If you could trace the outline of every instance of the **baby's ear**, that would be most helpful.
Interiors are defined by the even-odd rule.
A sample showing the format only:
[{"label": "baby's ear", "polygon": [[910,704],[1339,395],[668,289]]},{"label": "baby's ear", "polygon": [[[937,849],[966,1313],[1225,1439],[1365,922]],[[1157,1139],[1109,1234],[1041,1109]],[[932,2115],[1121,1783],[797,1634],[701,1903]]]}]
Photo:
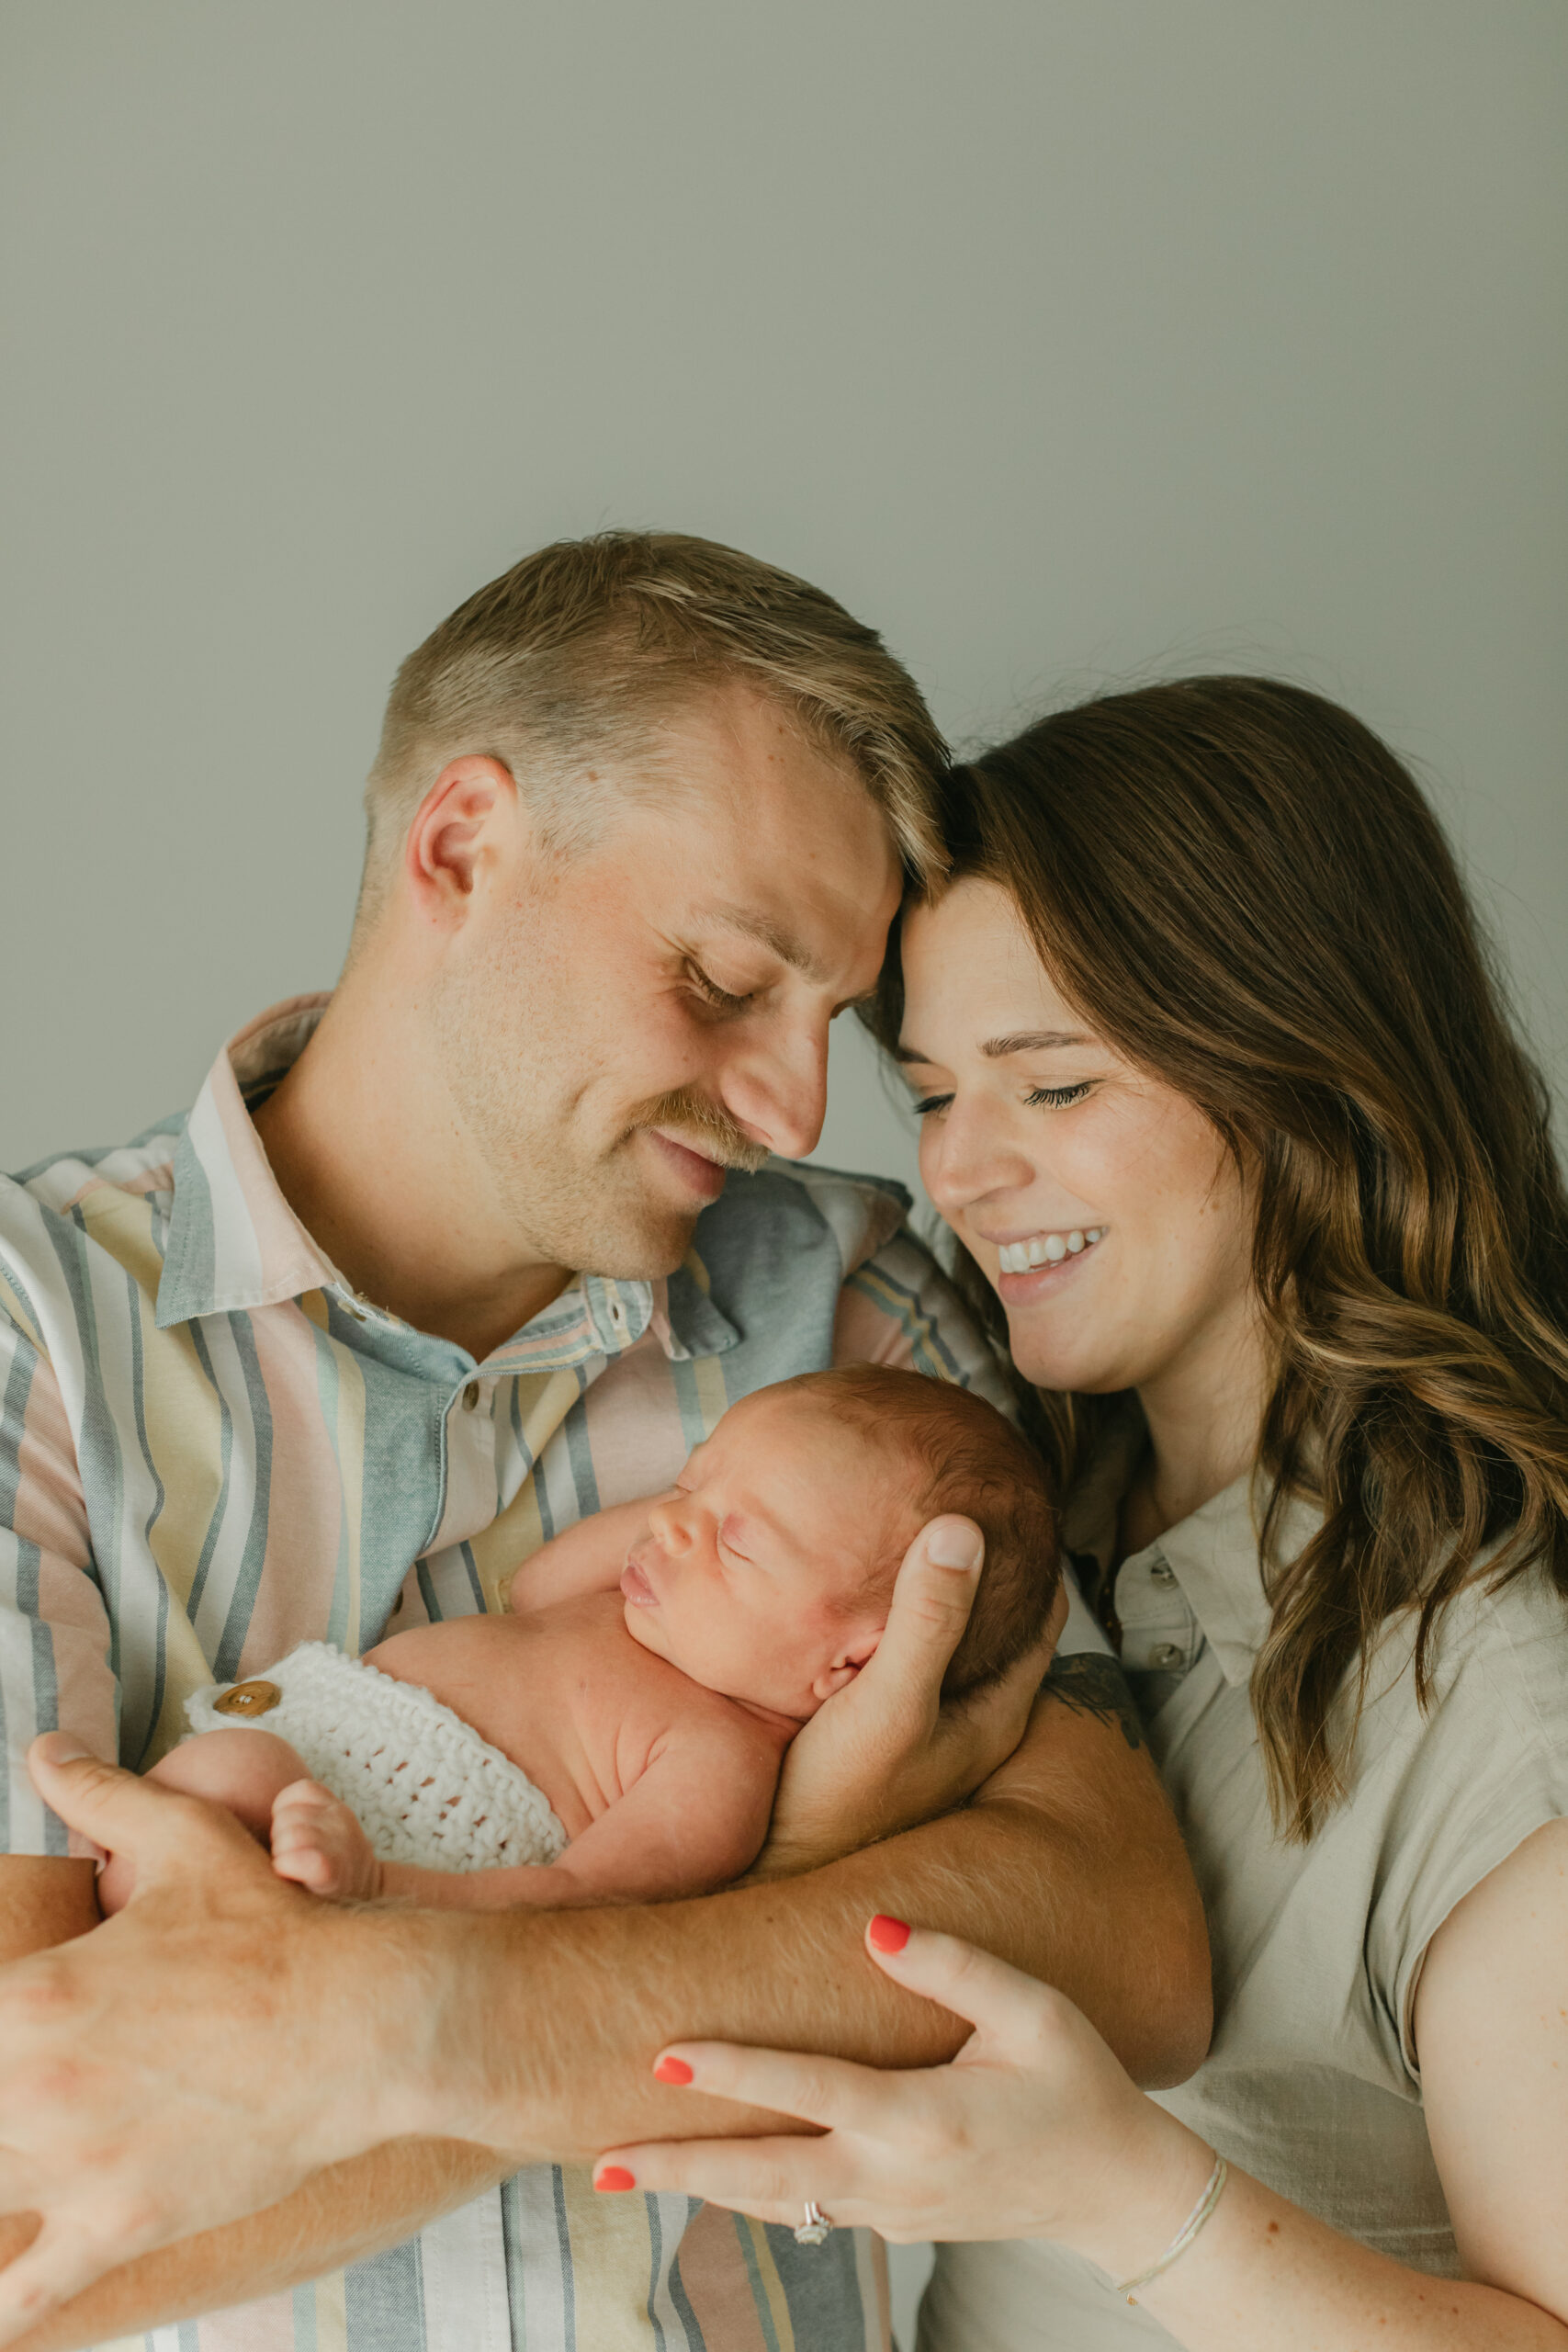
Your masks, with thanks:
[{"label": "baby's ear", "polygon": [[812,1685],[813,1695],[821,1702],[852,1681],[862,1668],[874,1654],[886,1627],[879,1625],[849,1637],[838,1646],[830,1665],[816,1677]]}]

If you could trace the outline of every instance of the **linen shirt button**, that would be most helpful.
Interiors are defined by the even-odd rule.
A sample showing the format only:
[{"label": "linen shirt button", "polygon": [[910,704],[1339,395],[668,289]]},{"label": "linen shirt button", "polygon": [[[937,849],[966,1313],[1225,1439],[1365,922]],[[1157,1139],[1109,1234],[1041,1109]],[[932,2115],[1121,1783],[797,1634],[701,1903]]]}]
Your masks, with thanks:
[{"label": "linen shirt button", "polygon": [[463,1389],[461,1400],[463,1408],[467,1411],[472,1411],[477,1408],[479,1397],[479,1388],[477,1381],[469,1381]]},{"label": "linen shirt button", "polygon": [[1181,1662],[1182,1652],[1179,1645],[1169,1643],[1161,1643],[1152,1650],[1150,1663],[1156,1669],[1171,1669]]},{"label": "linen shirt button", "polygon": [[1162,1558],[1157,1558],[1151,1564],[1150,1572],[1152,1580],[1162,1585],[1169,1585],[1175,1582],[1175,1573],[1167,1561]]}]

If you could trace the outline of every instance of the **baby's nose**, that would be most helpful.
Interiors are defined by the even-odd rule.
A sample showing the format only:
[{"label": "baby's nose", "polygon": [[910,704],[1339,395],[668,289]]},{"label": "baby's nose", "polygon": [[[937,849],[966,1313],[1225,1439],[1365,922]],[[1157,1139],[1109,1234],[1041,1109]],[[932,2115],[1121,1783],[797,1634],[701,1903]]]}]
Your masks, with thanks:
[{"label": "baby's nose", "polygon": [[667,1551],[677,1552],[687,1548],[691,1541],[691,1535],[682,1506],[682,1497],[665,1498],[654,1504],[649,1514],[651,1529],[656,1538]]}]

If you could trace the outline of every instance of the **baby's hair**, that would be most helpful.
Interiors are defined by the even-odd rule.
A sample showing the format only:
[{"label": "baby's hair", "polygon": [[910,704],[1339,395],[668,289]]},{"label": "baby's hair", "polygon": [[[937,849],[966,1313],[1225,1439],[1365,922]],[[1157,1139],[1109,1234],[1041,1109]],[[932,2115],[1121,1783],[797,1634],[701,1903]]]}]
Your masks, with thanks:
[{"label": "baby's hair", "polygon": [[[838,1421],[924,1475],[912,1499],[917,1525],[943,1513],[959,1513],[978,1524],[986,1539],[985,1563],[968,1623],[944,1678],[943,1696],[957,1697],[999,1679],[1038,1639],[1060,1581],[1056,1516],[1043,1462],[1030,1443],[989,1402],[958,1385],[900,1369],[858,1363],[800,1377],[789,1384],[823,1403]],[[889,1596],[901,1555],[877,1563],[867,1583]]]}]

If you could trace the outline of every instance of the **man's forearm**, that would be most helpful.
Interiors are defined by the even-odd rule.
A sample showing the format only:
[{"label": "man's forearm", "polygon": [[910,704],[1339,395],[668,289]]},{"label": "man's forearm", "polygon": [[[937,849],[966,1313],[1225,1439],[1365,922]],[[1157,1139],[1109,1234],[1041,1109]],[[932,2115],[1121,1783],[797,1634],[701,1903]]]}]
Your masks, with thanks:
[{"label": "man's forearm", "polygon": [[[778,2119],[705,2104],[699,2128],[688,2098],[652,2082],[650,2062],[669,2039],[708,2036],[829,2051],[893,2065],[940,2062],[964,2037],[954,2018],[898,1991],[866,1961],[861,1938],[868,1913],[881,1908],[963,1932],[1069,1992],[1143,2080],[1177,2080],[1200,2059],[1207,2034],[1207,1956],[1191,1875],[1147,1759],[1110,1720],[1055,1700],[1040,1708],[1023,1746],[970,1808],[810,1873],[665,1906],[482,1916],[310,1907],[237,1848],[231,1826],[181,1800],[179,1845],[226,1894],[190,1908],[171,1880],[156,1895],[121,1915],[115,1975],[148,1967],[147,1939],[180,1984],[197,1964],[218,1983],[221,2015],[251,1977],[258,1936],[276,1934],[302,1985],[325,1961],[332,1973],[310,1996],[319,2042],[310,2082],[351,2145],[356,2096],[396,2133],[442,2135],[442,2145],[406,2137],[317,2174],[271,2210],[122,2266],[28,2340],[30,2352],[103,2341],[172,2316],[251,2301],[396,2243],[521,2163],[589,2157],[610,2143],[715,2130],[778,2130]],[[170,2017],[156,2017],[142,2064],[169,2076],[171,2100],[188,2099],[187,2064],[210,2040],[169,1988]],[[344,1984],[354,1985],[352,2062],[321,2025],[339,2015]],[[284,1969],[261,2007],[279,2031],[290,2014]]]},{"label": "man's forearm", "polygon": [[[869,1914],[883,1909],[964,1935],[1058,1986],[1084,2009],[1135,2077],[1152,2086],[1183,2079],[1202,2059],[1209,2032],[1209,1964],[1201,1912],[1179,1835],[1145,1753],[1132,1751],[1117,1727],[1054,1703],[1017,1758],[969,1808],[807,1875],[669,1905],[474,1923],[470,1990],[494,2065],[457,2053],[444,2070],[440,2128],[516,2146],[525,2154],[587,2159],[607,2144],[694,2131],[689,2102],[652,2083],[649,2064],[666,2040],[707,2037],[822,2051],[887,2065],[931,2064],[949,2057],[965,2036],[956,2020],[898,1990],[865,1959],[861,1938]],[[702,2131],[777,2129],[776,2120],[706,2110]]]},{"label": "man's forearm", "polygon": [[[691,2100],[652,2082],[649,2064],[666,2040],[714,2036],[826,2051],[888,2064],[936,2064],[951,2055],[968,2030],[946,2013],[901,1993],[863,1956],[863,1921],[878,1908],[962,1933],[1068,1992],[1144,2080],[1178,2079],[1199,2062],[1206,2035],[1207,1954],[1174,1824],[1143,1787],[1148,1758],[1132,1753],[1112,1725],[1055,1710],[1047,1729],[972,1807],[810,1874],[690,1903],[455,1923],[489,1939],[486,2041],[500,2075],[509,2037],[517,2062],[504,2073],[511,2154],[464,2142],[401,2141],[321,2174],[282,2206],[184,2243],[116,2272],[23,2343],[19,2352],[68,2352],[183,2316],[258,2299],[394,2245],[528,2159],[572,2160],[626,2140],[721,2130],[779,2130],[779,2120]],[[1081,1764],[1097,1740],[1094,1810],[1083,1809]]]}]

